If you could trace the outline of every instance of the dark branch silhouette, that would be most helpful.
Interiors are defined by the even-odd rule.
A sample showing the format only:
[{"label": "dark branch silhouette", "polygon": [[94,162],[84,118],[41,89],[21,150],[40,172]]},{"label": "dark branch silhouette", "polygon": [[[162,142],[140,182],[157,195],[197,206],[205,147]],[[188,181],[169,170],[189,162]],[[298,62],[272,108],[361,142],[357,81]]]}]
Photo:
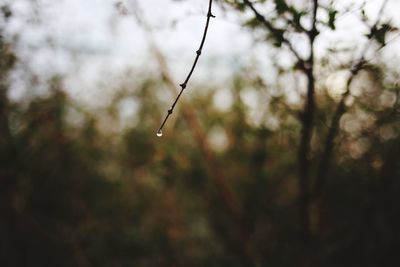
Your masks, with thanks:
[{"label": "dark branch silhouette", "polygon": [[257,20],[261,22],[272,35],[280,39],[283,44],[285,44],[297,60],[297,67],[306,75],[308,83],[307,89],[307,93],[303,110],[300,119],[302,127],[299,144],[298,157],[299,183],[299,214],[301,226],[304,234],[304,240],[308,240],[310,229],[309,213],[310,177],[310,158],[309,154],[310,150],[310,144],[314,122],[314,118],[316,106],[315,101],[315,88],[314,65],[314,41],[318,34],[317,25],[317,12],[319,7],[318,0],[313,0],[312,21],[312,27],[308,30],[303,29],[303,33],[307,34],[310,45],[310,50],[309,57],[306,59],[302,58],[294,47],[290,40],[283,35],[284,30],[277,28],[264,16],[257,10],[253,3],[248,0],[243,0],[243,3],[251,9]]},{"label": "dark branch silhouette", "polygon": [[212,0],[209,0],[209,4],[206,23],[205,26],[201,42],[199,47],[197,51],[196,52],[196,56],[192,66],[189,72],[189,73],[183,83],[180,84],[181,89],[178,95],[172,105],[170,109],[168,109],[167,114],[164,120],[159,128],[157,132],[157,136],[162,134],[162,129],[170,116],[173,112],[176,105],[183,92],[187,86],[188,83],[194,71],[202,51],[206,38],[209,26],[210,19],[215,17],[212,13]]},{"label": "dark branch silhouette", "polygon": [[[358,61],[356,63],[351,70],[351,74],[347,81],[346,87],[346,91],[344,92],[332,118],[330,126],[325,142],[324,149],[322,153],[321,159],[318,166],[316,179],[314,187],[312,191],[312,197],[317,198],[321,195],[325,183],[326,177],[329,171],[329,163],[331,159],[334,146],[334,141],[339,129],[339,123],[342,116],[346,111],[346,106],[345,104],[347,99],[350,94],[350,88],[353,81],[355,77],[362,69],[366,62],[365,55],[371,43],[372,42],[368,42],[365,46]],[[370,27],[370,31],[376,28],[380,22],[385,8],[389,0],[385,0],[382,4],[375,23]],[[384,47],[385,45],[380,46]]]},{"label": "dark branch silhouette", "polygon": [[304,109],[300,119],[302,127],[300,137],[300,141],[298,153],[299,188],[300,189],[299,202],[299,214],[301,226],[303,230],[303,237],[305,242],[309,242],[311,228],[310,221],[310,200],[309,196],[310,178],[310,145],[314,126],[316,105],[315,100],[315,87],[314,64],[314,47],[315,39],[318,34],[317,25],[317,20],[318,0],[313,0],[312,21],[312,25],[310,30],[306,32],[309,38],[310,50],[309,57],[304,71],[306,75],[308,83],[307,88],[307,93],[304,105]]}]

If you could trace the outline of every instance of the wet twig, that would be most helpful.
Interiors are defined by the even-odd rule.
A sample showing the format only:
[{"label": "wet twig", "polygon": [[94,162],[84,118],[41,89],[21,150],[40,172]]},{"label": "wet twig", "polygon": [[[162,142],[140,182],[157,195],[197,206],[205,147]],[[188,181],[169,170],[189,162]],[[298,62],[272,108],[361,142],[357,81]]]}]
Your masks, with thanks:
[{"label": "wet twig", "polygon": [[215,18],[215,17],[212,13],[212,6],[213,0],[209,0],[209,4],[206,23],[205,26],[201,42],[199,47],[197,51],[196,52],[196,56],[192,66],[186,78],[183,83],[180,84],[181,89],[175,100],[170,108],[169,110],[168,108],[167,114],[157,132],[157,135],[160,136],[162,135],[162,129],[170,116],[171,116],[178,101],[186,87],[194,71],[201,54],[206,38],[209,26],[210,20],[211,18]]}]

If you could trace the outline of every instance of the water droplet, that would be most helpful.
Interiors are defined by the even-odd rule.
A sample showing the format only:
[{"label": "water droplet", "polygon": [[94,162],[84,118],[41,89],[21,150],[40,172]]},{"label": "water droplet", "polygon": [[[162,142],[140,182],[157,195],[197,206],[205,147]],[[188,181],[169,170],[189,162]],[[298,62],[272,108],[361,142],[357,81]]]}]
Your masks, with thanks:
[{"label": "water droplet", "polygon": [[161,130],[160,130],[156,133],[157,137],[162,137],[163,134]]}]

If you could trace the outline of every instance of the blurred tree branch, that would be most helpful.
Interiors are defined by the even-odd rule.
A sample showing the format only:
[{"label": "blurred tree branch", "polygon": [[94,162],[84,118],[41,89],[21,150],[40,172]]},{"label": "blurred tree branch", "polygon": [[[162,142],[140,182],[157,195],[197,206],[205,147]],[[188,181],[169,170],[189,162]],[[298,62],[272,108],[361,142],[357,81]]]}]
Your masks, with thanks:
[{"label": "blurred tree branch", "polygon": [[244,4],[250,8],[253,12],[257,20],[261,22],[273,35],[276,40],[280,43],[284,43],[289,49],[296,58],[298,60],[298,64],[303,70],[304,66],[304,61],[296,50],[291,42],[284,36],[285,30],[277,28],[264,16],[256,9],[253,3],[248,0],[243,0]]},{"label": "blurred tree branch", "polygon": [[[346,111],[346,101],[350,95],[351,91],[350,91],[352,83],[354,79],[357,75],[363,68],[366,62],[365,55],[371,43],[374,39],[374,30],[378,27],[382,17],[385,8],[389,0],[385,0],[382,4],[375,23],[370,27],[369,42],[367,42],[363,50],[362,50],[360,58],[356,62],[350,71],[350,75],[347,81],[345,91],[342,96],[338,104],[332,117],[328,133],[327,134],[325,142],[324,147],[318,167],[316,176],[315,183],[312,193],[313,198],[318,198],[322,193],[323,188],[326,180],[327,175],[329,172],[329,163],[331,159],[334,147],[334,140],[338,133],[340,120]],[[381,42],[380,46],[382,49],[386,44]]]},{"label": "blurred tree branch", "polygon": [[299,181],[300,195],[299,201],[300,215],[304,237],[304,242],[309,242],[310,234],[310,221],[309,198],[310,176],[309,178],[310,166],[310,145],[314,124],[316,104],[315,103],[315,88],[314,65],[314,43],[315,39],[318,34],[317,27],[317,22],[318,0],[313,0],[312,22],[312,26],[311,30],[307,32],[309,39],[309,57],[306,64],[305,72],[307,79],[307,93],[303,112],[301,115],[302,130],[300,136],[300,142],[298,154]]}]

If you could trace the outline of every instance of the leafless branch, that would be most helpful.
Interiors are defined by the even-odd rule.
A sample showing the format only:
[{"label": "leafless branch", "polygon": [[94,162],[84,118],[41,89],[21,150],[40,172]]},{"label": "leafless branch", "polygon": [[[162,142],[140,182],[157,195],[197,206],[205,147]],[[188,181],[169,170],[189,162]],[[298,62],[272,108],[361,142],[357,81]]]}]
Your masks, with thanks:
[{"label": "leafless branch", "polygon": [[183,92],[187,86],[188,83],[194,71],[202,51],[206,38],[209,26],[210,19],[215,17],[212,13],[212,6],[213,0],[209,0],[209,4],[206,23],[205,26],[201,42],[199,47],[197,51],[196,52],[196,56],[192,66],[186,78],[183,83],[180,84],[181,89],[170,109],[168,109],[167,114],[161,125],[156,133],[160,134],[162,133],[162,129],[167,121],[169,117],[173,112],[176,105]]}]

